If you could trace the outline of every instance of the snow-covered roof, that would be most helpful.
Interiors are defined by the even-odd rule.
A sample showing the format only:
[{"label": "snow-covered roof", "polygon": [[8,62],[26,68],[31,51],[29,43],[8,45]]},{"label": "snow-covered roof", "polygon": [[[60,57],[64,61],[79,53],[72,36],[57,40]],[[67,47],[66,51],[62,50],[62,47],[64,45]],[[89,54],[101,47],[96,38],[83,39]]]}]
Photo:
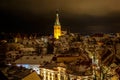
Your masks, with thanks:
[{"label": "snow-covered roof", "polygon": [[52,60],[53,56],[54,55],[47,55],[43,56],[24,56],[14,62],[16,64],[41,64],[45,62],[46,60],[46,62],[50,62]]}]

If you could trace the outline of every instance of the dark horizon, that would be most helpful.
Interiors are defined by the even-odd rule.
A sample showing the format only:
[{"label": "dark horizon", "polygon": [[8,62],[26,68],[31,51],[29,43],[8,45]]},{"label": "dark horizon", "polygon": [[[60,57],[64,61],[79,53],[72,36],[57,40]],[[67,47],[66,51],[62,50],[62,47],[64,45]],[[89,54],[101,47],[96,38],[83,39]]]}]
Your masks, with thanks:
[{"label": "dark horizon", "polygon": [[[4,32],[38,32],[45,33],[43,32],[47,33],[45,32],[51,33],[53,32],[53,28],[55,20],[55,14],[56,13],[52,14],[47,15],[47,14],[40,16],[42,15],[35,16],[37,15],[27,14],[14,14],[7,12],[2,13],[4,12],[0,13],[0,17],[1,17],[0,19],[1,23],[0,21],[1,31]],[[70,29],[71,32],[85,33],[104,32],[108,33],[111,32],[119,32],[120,26],[120,16],[118,15],[113,16],[113,15],[108,16],[104,16],[100,17],[98,16],[82,15],[78,17],[79,16],[75,17],[65,17],[61,12],[60,16],[60,20],[62,29]]]},{"label": "dark horizon", "polygon": [[[117,0],[114,1],[118,1],[118,2],[112,3],[113,0],[104,2],[103,0],[99,1],[95,1],[93,0],[93,1],[89,2],[88,0],[86,1],[79,1],[81,5],[78,6],[78,5],[77,1],[74,2],[75,1],[70,0],[69,3],[70,4],[63,4],[64,1],[60,1],[56,2],[56,4],[57,5],[53,6],[54,3],[50,2],[49,7],[47,1],[41,1],[43,0],[37,1],[36,2],[32,1],[26,1],[28,0],[22,1],[24,0],[18,1],[11,1],[8,3],[7,4],[8,0],[6,0],[6,2],[4,1],[0,3],[0,27],[1,27],[0,31],[3,32],[24,32],[28,33],[31,32],[48,33],[53,33],[53,28],[55,20],[55,13],[57,8],[59,8],[60,21],[62,29],[68,29],[72,32],[79,33],[100,33],[98,32],[107,33],[111,33],[120,32],[120,9],[118,3],[119,1]],[[27,5],[25,4],[34,4],[34,5]],[[99,4],[100,2],[100,6],[95,4]],[[84,6],[87,4],[89,6]],[[32,3],[29,3],[27,2],[31,2]],[[40,3],[38,4],[37,2],[38,2]],[[75,3],[73,4],[72,4],[73,2]],[[35,6],[35,5],[39,5],[37,6]],[[64,6],[61,6],[62,5]]]}]

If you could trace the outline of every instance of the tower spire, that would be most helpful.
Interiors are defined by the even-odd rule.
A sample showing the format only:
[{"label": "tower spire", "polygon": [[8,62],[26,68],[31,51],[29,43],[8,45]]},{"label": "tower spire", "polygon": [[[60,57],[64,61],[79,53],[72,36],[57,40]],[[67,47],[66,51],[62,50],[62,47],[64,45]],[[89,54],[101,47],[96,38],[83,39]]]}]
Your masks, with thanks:
[{"label": "tower spire", "polygon": [[56,18],[55,25],[59,25],[60,27],[59,15],[59,10],[57,8],[56,14]]},{"label": "tower spire", "polygon": [[59,21],[59,17],[58,10],[56,12],[56,20],[54,26],[54,38],[59,39],[59,36],[61,36],[61,26]]}]

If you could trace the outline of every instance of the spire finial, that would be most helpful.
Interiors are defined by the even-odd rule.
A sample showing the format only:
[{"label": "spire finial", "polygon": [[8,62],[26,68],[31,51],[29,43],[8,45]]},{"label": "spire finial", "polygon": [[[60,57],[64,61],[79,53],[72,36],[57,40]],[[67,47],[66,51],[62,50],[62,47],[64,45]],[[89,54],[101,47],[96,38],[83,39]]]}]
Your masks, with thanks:
[{"label": "spire finial", "polygon": [[57,9],[56,12],[56,20],[55,25],[60,25],[59,18],[59,9]]}]

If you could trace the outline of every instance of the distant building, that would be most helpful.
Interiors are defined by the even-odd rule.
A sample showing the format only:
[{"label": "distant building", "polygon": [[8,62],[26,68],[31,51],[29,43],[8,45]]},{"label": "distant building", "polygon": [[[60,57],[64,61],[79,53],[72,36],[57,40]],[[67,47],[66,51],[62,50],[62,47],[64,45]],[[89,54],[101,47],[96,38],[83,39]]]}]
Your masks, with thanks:
[{"label": "distant building", "polygon": [[59,39],[59,36],[61,36],[61,26],[59,20],[59,15],[60,14],[56,13],[56,20],[54,26],[54,38]]},{"label": "distant building", "polygon": [[1,64],[0,68],[5,66],[6,54],[7,49],[7,45],[6,42],[2,42],[1,40],[0,45],[0,66]]}]

